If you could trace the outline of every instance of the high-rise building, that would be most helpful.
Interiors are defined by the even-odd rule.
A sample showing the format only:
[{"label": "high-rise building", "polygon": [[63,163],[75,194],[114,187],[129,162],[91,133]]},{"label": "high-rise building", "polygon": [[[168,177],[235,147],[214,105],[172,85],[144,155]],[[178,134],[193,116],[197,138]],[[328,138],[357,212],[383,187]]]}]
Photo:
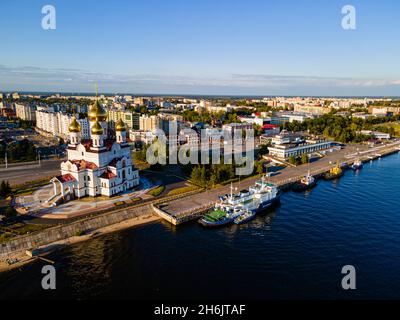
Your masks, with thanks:
[{"label": "high-rise building", "polygon": [[35,109],[34,107],[27,104],[25,104],[15,103],[15,107],[16,117],[17,117],[23,120],[30,121],[35,121],[36,118]]},{"label": "high-rise building", "polygon": [[154,131],[158,128],[159,124],[159,121],[158,117],[154,115],[150,116],[146,115],[141,115],[139,121],[139,129],[143,131]]},{"label": "high-rise building", "polygon": [[123,119],[128,128],[134,130],[139,130],[140,128],[140,114],[130,111],[125,111],[124,114],[124,119]]}]

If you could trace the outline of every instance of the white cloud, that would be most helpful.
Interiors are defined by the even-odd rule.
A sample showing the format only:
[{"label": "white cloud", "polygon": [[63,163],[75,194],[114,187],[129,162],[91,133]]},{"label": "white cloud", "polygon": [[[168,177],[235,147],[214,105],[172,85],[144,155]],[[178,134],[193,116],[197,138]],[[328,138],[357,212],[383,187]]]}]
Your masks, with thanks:
[{"label": "white cloud", "polygon": [[94,83],[98,81],[101,91],[111,92],[154,93],[233,94],[258,94],[262,95],[273,94],[302,94],[306,95],[311,94],[317,95],[330,94],[352,94],[352,89],[355,95],[364,92],[369,95],[387,94],[387,89],[396,93],[400,86],[400,79],[367,79],[328,77],[306,76],[267,75],[259,74],[234,74],[215,76],[154,75],[150,74],[132,75],[112,74],[92,72],[86,70],[59,68],[43,68],[31,66],[7,67],[0,65],[0,90],[51,91],[59,91],[90,92],[94,91]]}]

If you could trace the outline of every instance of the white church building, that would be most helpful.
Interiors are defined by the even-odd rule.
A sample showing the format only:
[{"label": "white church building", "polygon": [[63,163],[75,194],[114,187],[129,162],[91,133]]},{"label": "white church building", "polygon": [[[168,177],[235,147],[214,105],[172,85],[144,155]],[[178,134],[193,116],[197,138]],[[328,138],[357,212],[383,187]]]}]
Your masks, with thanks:
[{"label": "white church building", "polygon": [[126,127],[122,120],[118,121],[115,127],[115,139],[109,138],[107,124],[107,113],[102,107],[97,99],[88,114],[90,126],[90,139],[82,139],[81,126],[75,117],[73,117],[69,126],[69,144],[67,150],[68,160],[61,163],[61,175],[55,177],[51,180],[54,188],[54,198],[66,200],[88,196],[96,196],[101,195],[110,197],[117,194],[133,188],[139,185],[139,173],[132,163],[130,147],[126,140]]}]

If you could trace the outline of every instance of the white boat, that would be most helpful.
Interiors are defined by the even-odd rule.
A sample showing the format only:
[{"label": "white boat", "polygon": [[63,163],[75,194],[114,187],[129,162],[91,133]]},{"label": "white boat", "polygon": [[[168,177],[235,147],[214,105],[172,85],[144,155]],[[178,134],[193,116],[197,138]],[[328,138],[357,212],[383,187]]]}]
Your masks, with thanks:
[{"label": "white boat", "polygon": [[316,186],[316,179],[308,172],[309,173],[305,176],[298,182],[293,185],[292,190],[295,191],[300,192],[309,189],[314,188],[312,187]]},{"label": "white boat", "polygon": [[357,159],[353,164],[351,167],[353,170],[358,170],[362,168],[363,166],[363,162],[359,159]]}]

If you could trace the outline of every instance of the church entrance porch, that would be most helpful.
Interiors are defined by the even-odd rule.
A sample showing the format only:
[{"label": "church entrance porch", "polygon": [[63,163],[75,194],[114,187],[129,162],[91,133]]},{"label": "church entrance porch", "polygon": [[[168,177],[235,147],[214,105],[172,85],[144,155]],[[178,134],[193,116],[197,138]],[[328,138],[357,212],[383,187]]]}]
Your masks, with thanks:
[{"label": "church entrance porch", "polygon": [[66,174],[64,175],[58,176],[54,178],[50,181],[53,185],[53,190],[54,194],[47,202],[53,206],[56,205],[56,206],[62,203],[75,199],[74,188],[77,182],[74,177],[70,174]]}]

